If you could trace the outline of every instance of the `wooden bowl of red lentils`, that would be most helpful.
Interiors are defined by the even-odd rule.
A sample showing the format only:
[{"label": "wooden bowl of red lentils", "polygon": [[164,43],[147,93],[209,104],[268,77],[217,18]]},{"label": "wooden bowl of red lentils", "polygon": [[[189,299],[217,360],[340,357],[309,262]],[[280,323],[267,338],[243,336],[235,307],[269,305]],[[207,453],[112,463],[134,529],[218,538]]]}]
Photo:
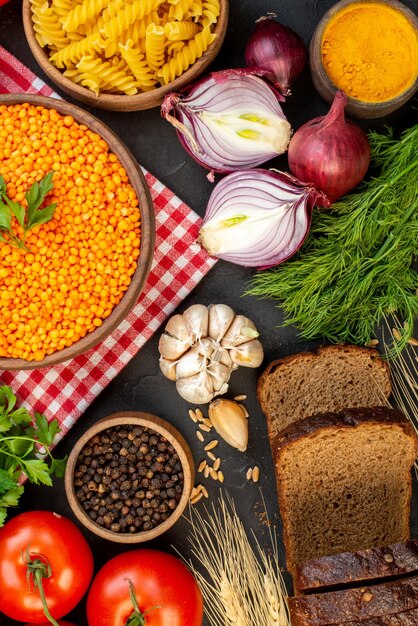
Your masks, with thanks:
[{"label": "wooden bowl of red lentils", "polygon": [[194,481],[194,463],[190,449],[180,432],[168,422],[157,416],[141,412],[125,412],[112,415],[101,420],[86,431],[77,442],[69,455],[65,476],[65,487],[68,500],[74,514],[91,532],[103,538],[119,543],[138,543],[151,540],[170,529],[180,517],[188,503]]},{"label": "wooden bowl of red lentils", "polygon": [[85,352],[106,338],[126,316],[136,303],[147,279],[153,256],[155,237],[155,222],[152,199],[142,171],[132,154],[109,128],[89,113],[64,101],[38,96],[0,94],[0,173],[6,185],[6,195],[28,215],[27,191],[47,174],[52,172],[52,189],[38,209],[41,214],[44,205],[57,204],[51,219],[26,231],[12,215],[10,231],[0,231],[0,369],[13,370],[52,366]]}]

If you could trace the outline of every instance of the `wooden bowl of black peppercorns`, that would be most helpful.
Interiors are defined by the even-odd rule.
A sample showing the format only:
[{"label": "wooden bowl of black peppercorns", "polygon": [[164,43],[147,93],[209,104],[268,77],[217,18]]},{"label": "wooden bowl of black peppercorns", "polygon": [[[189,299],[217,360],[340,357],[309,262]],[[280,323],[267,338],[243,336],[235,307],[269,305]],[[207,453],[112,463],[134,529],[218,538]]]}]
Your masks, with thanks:
[{"label": "wooden bowl of black peppercorns", "polygon": [[65,476],[65,487],[68,500],[74,514],[90,531],[109,540],[122,543],[138,543],[153,539],[169,529],[181,516],[189,500],[194,481],[194,465],[192,455],[188,445],[180,433],[168,422],[152,414],[140,412],[124,412],[109,416],[89,428],[77,442],[69,455]]}]

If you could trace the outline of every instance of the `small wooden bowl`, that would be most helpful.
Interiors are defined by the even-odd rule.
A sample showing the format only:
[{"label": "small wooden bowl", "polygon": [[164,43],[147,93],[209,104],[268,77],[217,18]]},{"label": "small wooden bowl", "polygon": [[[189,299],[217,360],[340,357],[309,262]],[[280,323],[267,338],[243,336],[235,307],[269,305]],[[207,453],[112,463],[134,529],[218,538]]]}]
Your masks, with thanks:
[{"label": "small wooden bowl", "polygon": [[188,84],[196,80],[198,76],[202,74],[215,58],[220,50],[226,34],[228,18],[228,0],[220,0],[220,14],[214,32],[217,36],[213,42],[203,54],[190,68],[172,82],[148,92],[139,93],[131,96],[102,93],[97,96],[94,92],[80,85],[76,84],[62,74],[49,60],[46,50],[39,45],[36,39],[32,21],[30,0],[23,0],[23,24],[27,40],[32,52],[38,63],[47,76],[63,91],[79,101],[98,108],[124,112],[142,110],[159,106],[168,92],[180,90]]},{"label": "small wooden bowl", "polygon": [[[168,422],[152,414],[140,412],[124,412],[111,415],[103,419],[88,429],[76,443],[68,458],[65,475],[65,488],[67,497],[72,510],[81,523],[93,533],[108,540],[121,543],[138,543],[152,540],[172,527],[182,514],[189,501],[190,495],[193,487],[195,474],[193,458],[189,446],[178,430]],[[117,426],[133,426],[146,427],[164,436],[172,445],[178,454],[183,470],[183,491],[177,506],[169,517],[153,529],[136,533],[117,533],[109,530],[92,521],[82,507],[75,494],[74,481],[74,470],[80,452],[90,439],[103,430]]]},{"label": "small wooden bowl", "polygon": [[[317,91],[325,101],[331,103],[339,88],[333,83],[325,69],[322,60],[322,41],[325,30],[330,20],[342,9],[349,6],[365,0],[340,0],[330,9],[324,15],[314,32],[310,45],[310,65],[312,80]],[[348,101],[345,109],[348,114],[358,118],[369,119],[380,118],[394,112],[408,101],[418,89],[418,75],[414,82],[404,91],[392,99],[380,102],[368,102],[353,98],[347,95]],[[418,29],[418,17],[407,7],[397,0],[367,0],[368,3],[384,4],[402,13],[415,29]],[[371,25],[370,36],[373,37],[373,29]]]},{"label": "small wooden bowl", "polygon": [[154,208],[149,189],[142,171],[132,154],[112,130],[92,115],[77,106],[58,99],[24,94],[20,95],[12,94],[0,95],[0,104],[10,105],[28,102],[36,106],[56,109],[61,115],[71,115],[78,123],[87,125],[89,129],[99,134],[107,143],[125,169],[130,183],[136,192],[139,202],[141,221],[141,246],[136,270],[132,276],[130,285],[119,303],[99,327],[86,335],[70,346],[46,356],[42,361],[28,361],[18,358],[0,357],[0,370],[24,370],[52,366],[75,357],[87,351],[111,334],[134,306],[144,286],[150,270],[153,257],[155,240],[155,223]]}]

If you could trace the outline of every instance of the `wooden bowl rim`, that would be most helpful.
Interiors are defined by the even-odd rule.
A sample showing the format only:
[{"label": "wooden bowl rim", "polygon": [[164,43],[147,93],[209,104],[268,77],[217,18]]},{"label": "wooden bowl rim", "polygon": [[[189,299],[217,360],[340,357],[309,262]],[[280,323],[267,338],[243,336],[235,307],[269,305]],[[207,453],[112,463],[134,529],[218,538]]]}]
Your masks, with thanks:
[{"label": "wooden bowl rim", "polygon": [[138,196],[141,220],[141,244],[137,267],[127,290],[110,315],[104,319],[102,325],[81,338],[70,346],[46,356],[42,361],[27,361],[21,358],[5,357],[0,357],[0,370],[25,370],[48,367],[68,360],[80,355],[98,344],[114,331],[136,303],[148,277],[151,268],[155,243],[155,219],[153,203],[148,185],[140,167],[133,155],[116,133],[100,120],[78,106],[56,98],[26,94],[0,94],[0,104],[13,105],[27,102],[33,105],[56,109],[61,115],[71,115],[78,123],[87,125],[89,129],[99,134],[107,143],[110,149],[117,157],[127,172],[129,181]]},{"label": "wooden bowl rim", "polygon": [[[138,543],[148,541],[155,538],[165,532],[175,524],[182,514],[188,503],[194,482],[194,463],[191,451],[184,437],[171,423],[156,415],[140,411],[127,411],[113,414],[101,419],[92,426],[78,439],[69,456],[67,463],[64,480],[66,494],[71,508],[78,520],[92,532],[106,539],[120,543]],[[82,508],[75,494],[73,475],[76,462],[82,449],[91,438],[100,432],[118,425],[137,425],[144,426],[161,434],[173,445],[180,459],[183,470],[183,492],[176,508],[167,519],[153,529],[132,534],[123,534],[115,533],[98,525],[90,519]]]},{"label": "wooden bowl rim", "polygon": [[[328,9],[321,19],[316,27],[310,42],[310,59],[311,71],[314,71],[313,66],[315,62],[315,70],[320,74],[320,79],[324,85],[325,89],[329,95],[327,101],[332,102],[333,97],[339,89],[333,82],[326,71],[322,62],[321,45],[324,32],[331,18],[345,7],[359,3],[374,4],[380,4],[388,6],[401,12],[411,24],[414,28],[418,29],[418,18],[409,7],[398,0],[340,0]],[[395,97],[381,102],[368,102],[353,98],[347,94],[347,102],[346,111],[351,114],[361,116],[362,113],[369,113],[374,115],[366,115],[371,119],[381,117],[398,109],[410,99],[418,89],[418,75],[414,82],[406,89]]]},{"label": "wooden bowl rim", "polygon": [[22,10],[24,31],[30,48],[37,62],[48,77],[62,90],[76,99],[86,104],[99,108],[124,112],[142,110],[159,106],[168,92],[180,90],[187,84],[192,82],[207,68],[217,55],[223,43],[226,34],[229,9],[229,0],[220,0],[220,13],[214,31],[217,36],[200,58],[195,61],[183,74],[166,85],[159,87],[154,90],[133,95],[101,94],[97,96],[88,88],[78,85],[64,76],[61,71],[50,62],[46,50],[40,46],[36,39],[32,21],[30,0],[23,0]]}]

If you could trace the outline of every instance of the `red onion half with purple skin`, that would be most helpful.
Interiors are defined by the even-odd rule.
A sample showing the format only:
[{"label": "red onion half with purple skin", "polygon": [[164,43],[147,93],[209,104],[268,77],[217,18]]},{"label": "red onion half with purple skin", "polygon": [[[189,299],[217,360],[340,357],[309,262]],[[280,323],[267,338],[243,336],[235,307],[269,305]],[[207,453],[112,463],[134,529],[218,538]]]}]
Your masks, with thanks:
[{"label": "red onion half with purple skin", "polygon": [[292,256],[299,249],[309,230],[314,205],[328,206],[328,200],[322,192],[318,192],[312,185],[302,183],[287,173],[262,169],[252,169],[241,172],[236,172],[228,175],[217,184],[210,197],[198,240],[210,255],[244,266],[263,269],[277,265]]},{"label": "red onion half with purple skin", "polygon": [[308,56],[306,48],[301,37],[292,30],[276,21],[273,15],[261,17],[257,22],[253,33],[248,41],[245,52],[245,59],[247,67],[259,67],[268,71],[268,76],[272,81],[277,89],[285,96],[291,95],[290,86],[303,70],[307,62]]},{"label": "red onion half with purple skin", "polygon": [[345,119],[344,110],[348,98],[344,92],[340,91],[336,94],[330,110],[326,116],[316,118],[301,126],[292,137],[289,147],[288,154],[289,167],[292,173],[302,181],[314,184],[316,188],[324,192],[331,202],[344,195],[358,184],[364,177],[368,169],[370,161],[370,147],[367,137],[361,128],[354,123]]},{"label": "red onion half with purple skin", "polygon": [[180,141],[189,154],[202,166],[212,171],[224,173],[255,167],[285,152],[289,143],[291,132],[291,127],[284,114],[279,103],[284,98],[264,79],[265,71],[245,68],[215,72],[181,93],[170,93],[165,97],[160,112],[177,130]]}]

